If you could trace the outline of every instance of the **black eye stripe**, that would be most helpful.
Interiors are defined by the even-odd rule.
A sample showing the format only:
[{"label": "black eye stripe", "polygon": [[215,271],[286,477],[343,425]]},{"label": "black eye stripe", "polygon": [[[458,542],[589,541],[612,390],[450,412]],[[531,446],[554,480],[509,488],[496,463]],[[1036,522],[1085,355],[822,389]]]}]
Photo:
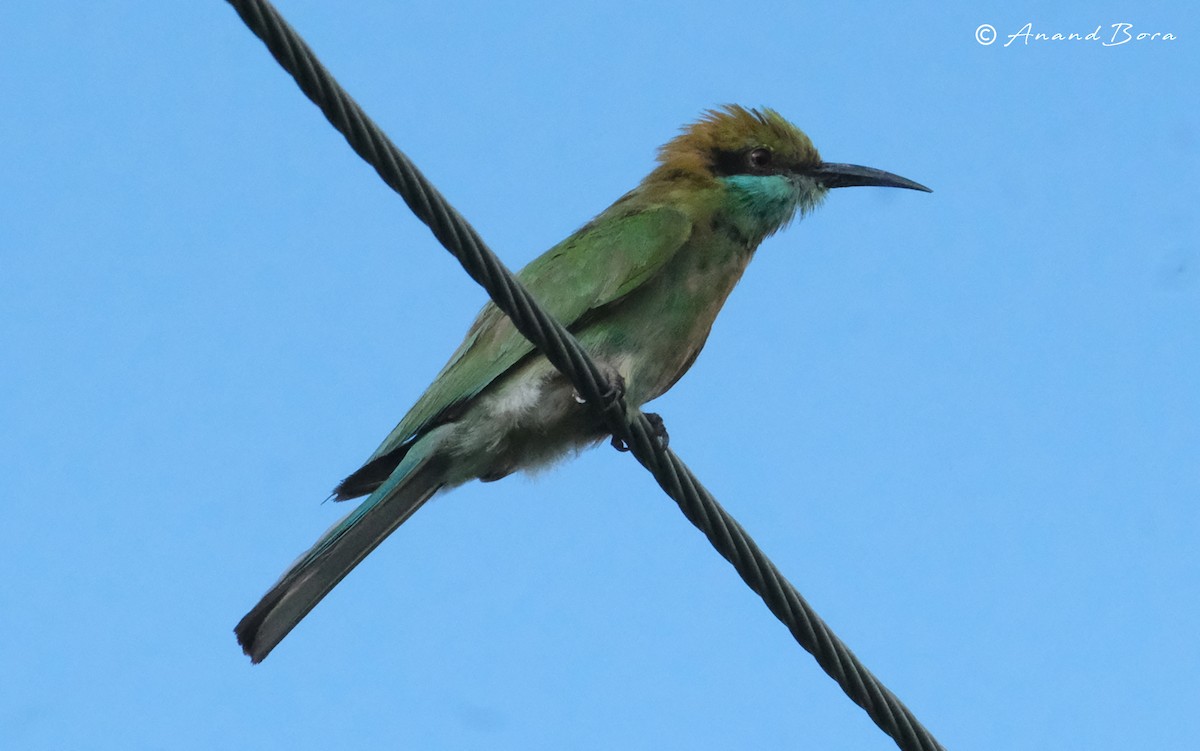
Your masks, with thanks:
[{"label": "black eye stripe", "polygon": [[[769,149],[760,146],[736,151],[720,151],[714,152],[712,165],[714,173],[718,176],[728,176],[744,174],[757,175],[777,174],[784,171],[775,164],[775,156]],[[765,152],[766,159],[762,162],[762,156]]]}]

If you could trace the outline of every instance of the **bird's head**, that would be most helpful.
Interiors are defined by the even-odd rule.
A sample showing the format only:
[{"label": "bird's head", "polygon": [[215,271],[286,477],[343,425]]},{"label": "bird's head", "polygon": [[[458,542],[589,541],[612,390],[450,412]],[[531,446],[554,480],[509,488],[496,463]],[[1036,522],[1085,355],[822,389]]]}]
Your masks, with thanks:
[{"label": "bird's head", "polygon": [[710,111],[659,150],[659,167],[647,177],[647,183],[678,183],[721,187],[731,218],[740,225],[747,237],[756,242],[785,226],[798,211],[802,215],[819,205],[831,188],[859,186],[899,187],[930,192],[928,188],[900,176],[873,168],[823,161],[808,136],[772,109],[749,109],[733,104]]}]

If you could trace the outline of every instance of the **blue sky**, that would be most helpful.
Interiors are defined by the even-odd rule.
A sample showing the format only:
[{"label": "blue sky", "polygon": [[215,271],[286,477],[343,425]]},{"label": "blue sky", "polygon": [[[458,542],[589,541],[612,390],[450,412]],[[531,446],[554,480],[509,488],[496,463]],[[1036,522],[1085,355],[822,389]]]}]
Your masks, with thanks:
[{"label": "blue sky", "polygon": [[[677,451],[853,649],[949,748],[1180,748],[1200,738],[1200,323],[1198,17],[1185,2],[954,7],[685,2],[614,5],[280,1],[279,7],[339,79],[515,269],[603,209],[651,169],[654,149],[705,108],[727,102],[772,106],[806,130],[827,159],[883,167],[933,187],[933,195],[873,189],[837,191],[820,211],[764,243],[693,370],[658,403]],[[817,667],[629,456],[602,447],[534,478],[466,486],[429,504],[355,571],[261,666],[250,666],[230,629],[298,554],[345,510],[321,499],[369,454],[436,374],[485,296],[320,116],[223,1],[199,3],[7,4],[1,9],[0,83],[6,93],[0,154],[0,455],[6,544],[0,547],[0,744],[7,748],[893,748]],[[1174,42],[1005,42],[1028,21],[1036,32],[1171,32]],[[999,39],[986,47],[974,35],[987,22]]]}]

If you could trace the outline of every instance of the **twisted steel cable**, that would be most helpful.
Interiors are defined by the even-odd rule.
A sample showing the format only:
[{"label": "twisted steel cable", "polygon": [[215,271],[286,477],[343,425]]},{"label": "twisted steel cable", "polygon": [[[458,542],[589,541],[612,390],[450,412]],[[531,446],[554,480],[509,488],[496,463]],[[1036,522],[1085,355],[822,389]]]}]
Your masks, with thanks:
[{"label": "twisted steel cable", "polygon": [[710,542],[826,672],[903,751],[940,751],[944,749],[904,704],[873,675],[838,638],[744,531],[659,437],[661,432],[639,411],[631,415],[622,397],[567,329],[542,310],[530,294],[488,248],[478,234],[337,83],[306,44],[267,0],[227,0],[280,64],[353,148],[403,200],[515,325],[556,368],[571,380],[579,396],[600,413],[616,442],[623,443]]}]

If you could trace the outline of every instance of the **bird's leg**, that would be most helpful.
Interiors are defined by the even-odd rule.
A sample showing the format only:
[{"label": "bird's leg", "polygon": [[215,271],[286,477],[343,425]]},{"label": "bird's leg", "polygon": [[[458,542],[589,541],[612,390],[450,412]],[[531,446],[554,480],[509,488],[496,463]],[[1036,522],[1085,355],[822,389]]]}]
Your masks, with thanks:
[{"label": "bird's leg", "polygon": [[[601,395],[600,399],[603,411],[607,411],[617,405],[624,397],[626,390],[626,384],[623,375],[614,367],[603,361],[597,361],[598,365],[609,386],[609,390]],[[629,447],[620,438],[613,436],[611,442],[612,446],[623,453],[629,451]],[[588,401],[574,388],[571,393],[575,402],[584,406]]]},{"label": "bird's leg", "polygon": [[[601,404],[607,406],[624,397],[626,389],[625,379],[617,369],[602,361],[598,361],[598,365],[609,386],[609,391],[601,395]],[[572,389],[572,398],[579,404],[586,404],[587,401],[576,389]]]},{"label": "bird's leg", "polygon": [[[602,396],[602,401],[606,409],[618,402],[624,397],[626,390],[625,379],[617,369],[606,363],[600,361],[599,365],[610,386],[610,391]],[[657,413],[643,413],[649,422],[655,439],[663,449],[667,448],[669,441],[669,436],[662,419]],[[630,448],[625,441],[614,435],[611,439],[611,445],[619,451],[628,452]],[[580,404],[586,404],[586,400],[574,389],[572,395],[575,401]]]},{"label": "bird's leg", "polygon": [[[599,362],[598,364],[609,385],[609,391],[601,396],[604,411],[609,410],[622,400],[626,392],[626,384],[623,375],[614,367],[604,362]],[[611,445],[619,451],[625,452],[629,451],[629,447],[619,438],[613,435]],[[586,402],[577,392],[573,392],[576,401],[582,404]]]}]

